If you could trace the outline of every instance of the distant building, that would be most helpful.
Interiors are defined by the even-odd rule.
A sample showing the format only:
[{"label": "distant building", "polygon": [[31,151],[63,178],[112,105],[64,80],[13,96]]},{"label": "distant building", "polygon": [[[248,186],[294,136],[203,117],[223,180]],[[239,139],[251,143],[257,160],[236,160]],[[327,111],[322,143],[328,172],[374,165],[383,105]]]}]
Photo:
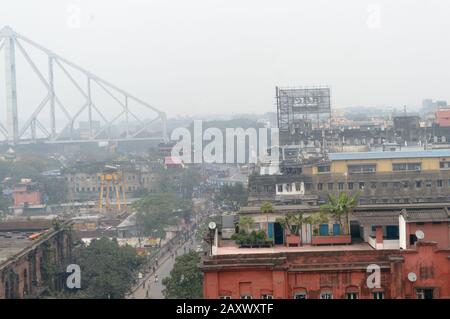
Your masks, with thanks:
[{"label": "distant building", "polygon": [[42,204],[42,199],[43,195],[40,184],[36,182],[32,182],[31,180],[27,179],[22,179],[20,183],[16,184],[13,189],[13,200],[14,206],[38,205]]},{"label": "distant building", "polygon": [[272,175],[249,175],[249,196],[248,200],[250,205],[258,205],[265,201],[270,201],[275,203],[296,204],[306,203],[311,204],[316,201],[321,204],[326,201],[329,193],[334,194],[341,192],[346,192],[350,194],[359,194],[360,204],[399,204],[427,202],[450,202],[449,192],[450,188],[450,149],[441,149],[440,150],[414,151],[355,152],[351,153],[330,153],[327,160],[318,161],[314,163],[295,166],[296,170],[292,174]]},{"label": "distant building", "polygon": [[437,124],[441,127],[450,127],[450,109],[440,109],[436,112],[436,116],[435,123]]},{"label": "distant building", "polygon": [[171,156],[167,156],[164,160],[164,164],[165,168],[171,169],[176,168],[184,168],[184,164],[182,160],[178,157]]}]

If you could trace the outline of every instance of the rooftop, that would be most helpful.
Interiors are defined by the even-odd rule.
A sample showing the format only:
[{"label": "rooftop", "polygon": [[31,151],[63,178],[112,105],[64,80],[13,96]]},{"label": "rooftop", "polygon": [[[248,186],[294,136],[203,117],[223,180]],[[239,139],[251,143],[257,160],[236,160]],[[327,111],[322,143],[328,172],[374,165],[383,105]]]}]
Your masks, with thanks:
[{"label": "rooftop", "polygon": [[361,251],[374,250],[369,244],[364,242],[360,243],[356,243],[351,245],[332,245],[320,246],[304,245],[300,247],[296,247],[276,246],[269,248],[240,248],[236,245],[234,241],[226,241],[226,242],[222,240],[220,244],[222,245],[217,248],[217,253],[214,255],[237,255],[242,254],[246,255],[251,254],[269,254],[289,252],[291,253],[296,252],[322,252],[345,251]]},{"label": "rooftop", "polygon": [[409,158],[421,158],[450,157],[450,149],[434,149],[436,150],[413,151],[396,151],[374,152],[354,152],[332,153],[329,154],[329,158],[331,161],[348,160],[365,160],[386,159]]},{"label": "rooftop", "polygon": [[1,264],[13,256],[17,254],[26,248],[34,243],[34,241],[28,239],[28,236],[32,234],[32,232],[0,232],[0,264]]}]

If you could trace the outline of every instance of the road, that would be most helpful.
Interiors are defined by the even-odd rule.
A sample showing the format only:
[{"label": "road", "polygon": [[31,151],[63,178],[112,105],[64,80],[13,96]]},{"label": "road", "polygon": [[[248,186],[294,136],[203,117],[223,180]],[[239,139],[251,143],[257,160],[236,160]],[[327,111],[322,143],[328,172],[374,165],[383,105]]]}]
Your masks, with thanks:
[{"label": "road", "polygon": [[[164,288],[162,284],[163,279],[169,276],[175,262],[175,258],[172,258],[170,255],[165,257],[160,261],[159,266],[156,270],[156,275],[158,276],[158,280],[159,281],[155,282],[155,277],[152,273],[145,282],[145,288],[142,284],[130,297],[134,299],[164,299],[162,292]],[[190,240],[185,243],[177,249],[177,256],[182,255],[190,249],[196,250],[197,243],[195,239],[195,234],[191,238],[194,242],[193,246]],[[186,247],[186,250],[183,248]]]}]

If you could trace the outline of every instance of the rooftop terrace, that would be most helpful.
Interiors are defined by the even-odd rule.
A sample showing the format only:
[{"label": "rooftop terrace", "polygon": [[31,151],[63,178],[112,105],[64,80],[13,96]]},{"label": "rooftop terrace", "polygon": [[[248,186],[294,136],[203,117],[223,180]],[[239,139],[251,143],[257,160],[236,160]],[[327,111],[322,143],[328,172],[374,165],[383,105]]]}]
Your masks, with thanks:
[{"label": "rooftop terrace", "polygon": [[240,248],[236,245],[234,241],[227,240],[225,241],[222,240],[219,245],[215,254],[216,255],[233,255],[246,254],[244,255],[253,254],[269,254],[291,252],[293,253],[298,252],[322,252],[345,251],[355,251],[374,250],[369,244],[365,242],[348,245],[332,245],[320,246],[304,245],[300,247],[296,247],[276,246],[269,248]]}]

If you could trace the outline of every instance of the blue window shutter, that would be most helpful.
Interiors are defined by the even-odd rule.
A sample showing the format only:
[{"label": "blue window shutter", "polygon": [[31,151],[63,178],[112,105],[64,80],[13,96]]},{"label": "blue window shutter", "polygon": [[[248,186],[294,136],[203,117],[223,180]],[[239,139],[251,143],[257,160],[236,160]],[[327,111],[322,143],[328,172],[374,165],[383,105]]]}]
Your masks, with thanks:
[{"label": "blue window shutter", "polygon": [[319,227],[319,235],[323,236],[327,236],[329,233],[328,224],[320,224]]},{"label": "blue window shutter", "polygon": [[274,223],[269,223],[268,226],[268,238],[273,238],[274,228]]},{"label": "blue window shutter", "polygon": [[340,224],[333,224],[333,234],[336,235],[340,235],[341,233]]}]

